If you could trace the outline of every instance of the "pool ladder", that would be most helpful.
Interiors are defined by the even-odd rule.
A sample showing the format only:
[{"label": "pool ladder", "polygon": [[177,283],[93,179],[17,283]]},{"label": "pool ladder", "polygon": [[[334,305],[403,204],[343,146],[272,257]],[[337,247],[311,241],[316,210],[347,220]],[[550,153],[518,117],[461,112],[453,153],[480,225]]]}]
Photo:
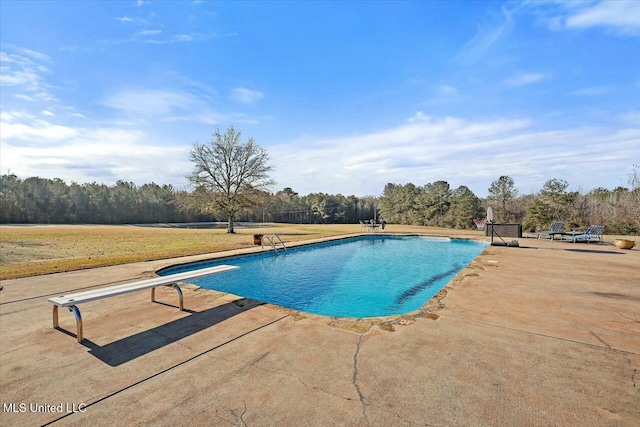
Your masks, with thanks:
[{"label": "pool ladder", "polygon": [[[277,255],[278,247],[280,245],[282,250],[283,248],[286,254],[287,249],[284,243],[278,234],[274,234],[270,236],[263,236],[263,242],[265,238],[268,240]],[[263,247],[264,249],[264,245],[260,245]]]}]

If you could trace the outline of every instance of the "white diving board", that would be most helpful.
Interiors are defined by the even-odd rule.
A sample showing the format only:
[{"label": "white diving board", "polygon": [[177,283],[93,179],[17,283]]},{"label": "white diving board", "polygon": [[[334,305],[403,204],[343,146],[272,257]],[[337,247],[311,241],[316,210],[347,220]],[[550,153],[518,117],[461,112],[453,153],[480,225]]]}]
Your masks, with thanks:
[{"label": "white diving board", "polygon": [[68,307],[75,315],[77,327],[77,339],[80,343],[83,339],[83,327],[81,314],[77,306],[79,304],[125,294],[146,289],[151,289],[151,301],[155,303],[155,288],[159,286],[171,286],[175,288],[179,297],[179,310],[184,311],[183,298],[183,294],[178,284],[181,281],[198,277],[221,273],[227,271],[238,269],[240,267],[228,265],[221,265],[219,266],[206,268],[149,279],[134,282],[125,284],[102,288],[55,297],[47,300],[53,304],[53,328],[59,328],[58,313],[59,307]]}]

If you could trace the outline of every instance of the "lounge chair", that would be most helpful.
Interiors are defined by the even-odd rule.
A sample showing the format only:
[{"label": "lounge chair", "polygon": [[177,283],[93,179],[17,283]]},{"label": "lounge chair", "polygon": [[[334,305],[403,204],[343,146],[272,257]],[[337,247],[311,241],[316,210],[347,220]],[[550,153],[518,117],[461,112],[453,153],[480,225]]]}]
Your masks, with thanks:
[{"label": "lounge chair", "polygon": [[603,233],[605,226],[603,225],[590,225],[587,229],[579,233],[572,236],[573,243],[576,243],[578,241],[585,241],[588,243],[591,241],[596,241],[603,242]]},{"label": "lounge chair", "polygon": [[540,240],[542,237],[553,239],[555,235],[562,235],[564,222],[562,221],[554,221],[551,225],[548,230],[542,231],[544,230],[535,231],[537,232],[527,234],[527,237],[535,237]]}]

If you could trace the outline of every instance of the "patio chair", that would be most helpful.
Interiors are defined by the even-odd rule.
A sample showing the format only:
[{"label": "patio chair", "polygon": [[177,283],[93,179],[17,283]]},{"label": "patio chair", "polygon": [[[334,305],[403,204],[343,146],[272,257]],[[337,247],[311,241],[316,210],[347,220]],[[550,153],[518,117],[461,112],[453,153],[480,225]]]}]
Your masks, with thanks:
[{"label": "patio chair", "polygon": [[591,241],[596,241],[603,242],[603,232],[606,225],[591,225],[581,233],[572,236],[573,243],[576,243],[578,241],[585,241],[588,243]]},{"label": "patio chair", "polygon": [[554,221],[551,225],[548,230],[540,230],[533,233],[527,234],[527,237],[535,237],[540,240],[542,237],[553,239],[555,235],[560,235],[563,233],[563,229],[564,221]]}]

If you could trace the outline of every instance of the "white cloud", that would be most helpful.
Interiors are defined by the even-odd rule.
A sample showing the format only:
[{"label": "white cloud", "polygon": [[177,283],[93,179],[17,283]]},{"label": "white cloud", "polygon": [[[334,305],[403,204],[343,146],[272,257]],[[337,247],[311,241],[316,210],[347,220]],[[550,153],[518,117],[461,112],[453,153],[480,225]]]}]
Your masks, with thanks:
[{"label": "white cloud", "polygon": [[566,20],[566,28],[582,28],[601,27],[612,28],[624,34],[633,35],[640,35],[640,3],[636,0],[618,0],[614,1],[603,1],[593,5],[583,8],[568,16]]},{"label": "white cloud", "polygon": [[[637,120],[638,111],[633,111],[619,118],[623,127],[617,129],[590,127],[543,131],[537,130],[532,120],[502,118],[472,121],[457,117],[430,117],[419,111],[403,124],[376,132],[344,137],[324,138],[305,138],[274,145],[265,145],[275,167],[273,175],[279,187],[289,186],[302,194],[318,191],[357,195],[380,194],[387,182],[423,184],[444,179],[453,187],[466,185],[479,196],[485,196],[489,184],[502,174],[513,177],[518,187],[525,193],[539,190],[546,179],[565,178],[570,184],[587,190],[599,186],[615,187],[621,171],[630,166],[630,159],[640,158],[640,127]],[[69,126],[41,119],[21,111],[1,111],[2,170],[10,169],[20,176],[59,177],[67,181],[112,183],[119,179],[143,183],[147,182],[168,183],[180,186],[186,184],[185,178],[192,166],[188,160],[189,146],[176,144],[163,135],[151,135],[142,130],[132,130],[115,126]]]},{"label": "white cloud", "polygon": [[521,86],[530,84],[535,83],[547,78],[546,74],[534,73],[523,73],[512,76],[504,82],[510,86]]},{"label": "white cloud", "polygon": [[[186,91],[165,89],[161,90],[131,89],[117,92],[100,101],[101,104],[117,110],[129,121],[128,126],[137,125],[149,119],[171,122],[186,121],[214,125],[218,125],[222,123],[256,123],[256,119],[249,118],[236,114],[229,115],[213,109],[209,104],[210,96],[192,93]],[[192,82],[191,86],[197,82]]]},{"label": "white cloud", "polygon": [[49,56],[40,52],[34,51],[30,49],[25,48],[21,48],[20,47],[19,52],[26,56],[38,61],[46,61],[51,60]]},{"label": "white cloud", "polygon": [[418,111],[411,117],[407,120],[410,124],[411,123],[418,121],[426,121],[431,119],[431,117],[426,115],[421,111]]},{"label": "white cloud", "polygon": [[19,140],[30,144],[37,145],[50,142],[63,140],[77,135],[77,131],[70,127],[58,125],[36,118],[27,113],[21,112],[2,112],[0,126],[2,130],[0,136],[3,142],[11,140]]},{"label": "white cloud", "polygon": [[629,111],[620,115],[620,119],[624,122],[625,122],[629,125],[634,126],[638,126],[639,123],[640,125],[640,110],[635,110],[637,111]]},{"label": "white cloud", "polygon": [[119,21],[123,23],[133,22],[135,20],[126,16],[122,16],[124,17],[115,17],[114,19]]},{"label": "white cloud", "polygon": [[252,90],[245,88],[239,87],[232,90],[229,97],[232,101],[245,104],[253,104],[261,100],[265,95],[261,92]]},{"label": "white cloud", "polygon": [[458,89],[452,86],[443,84],[437,87],[437,91],[440,95],[449,96],[455,95],[458,94]]},{"label": "white cloud", "polygon": [[[204,42],[216,38],[216,34],[212,32],[205,33],[197,32],[191,32],[193,33],[177,34],[167,38],[154,38],[149,36],[158,35],[158,33],[138,34],[130,39],[124,41],[129,42],[141,41],[145,43],[154,44],[186,43],[195,42]],[[139,38],[139,35],[148,36],[144,38]],[[124,42],[120,40],[118,43]],[[160,31],[158,30],[150,30],[153,31]]]},{"label": "white cloud", "polygon": [[495,44],[509,33],[513,27],[512,11],[507,10],[505,7],[502,7],[502,15],[500,23],[479,28],[474,36],[464,47],[457,57],[458,60],[464,63],[472,63],[478,60]]},{"label": "white cloud", "polygon": [[533,0],[522,2],[523,5],[534,11],[540,21],[553,30],[603,28],[617,35],[624,36],[640,36],[640,3],[636,0],[609,0],[587,1],[551,1]]},{"label": "white cloud", "polygon": [[379,194],[388,182],[422,185],[440,179],[448,181],[452,186],[466,185],[479,195],[484,197],[490,183],[501,175],[511,175],[525,192],[538,191],[546,180],[555,177],[566,179],[572,184],[588,189],[603,185],[615,185],[615,178],[621,167],[628,166],[629,159],[640,158],[640,126],[615,131],[603,128],[577,128],[555,131],[540,131],[533,128],[533,122],[526,119],[499,119],[487,121],[470,121],[454,117],[432,118],[419,111],[407,124],[379,132],[344,138],[298,140],[270,147],[269,151],[276,167],[273,175],[279,187],[290,186],[302,194],[319,191],[358,195]]},{"label": "white cloud", "polygon": [[588,87],[579,89],[571,93],[572,95],[591,96],[596,96],[605,94],[611,92],[614,88],[607,86],[595,86],[593,87]]},{"label": "white cloud", "polygon": [[151,116],[166,115],[179,110],[185,110],[194,105],[200,104],[200,101],[193,95],[186,92],[166,90],[149,90],[142,89],[138,90],[126,90],[115,93],[102,100],[102,104],[121,111],[132,116]]},{"label": "white cloud", "polygon": [[29,68],[18,70],[12,70],[8,67],[0,67],[0,84],[8,86],[25,86],[29,88],[33,88],[38,86],[41,80],[40,75],[34,70]]},{"label": "white cloud", "polygon": [[42,113],[43,115],[51,117],[56,116],[54,115],[56,114],[51,111],[47,110],[43,110]]},{"label": "white cloud", "polygon": [[214,98],[218,95],[215,89],[208,85],[200,82],[175,71],[167,72],[167,76],[179,84],[179,85],[189,89],[190,91],[198,94],[199,96],[209,98]]},{"label": "white cloud", "polygon": [[92,52],[95,48],[91,47],[91,48],[79,46],[80,45],[72,44],[74,45],[70,45],[60,46],[57,50],[63,53],[84,52]]},{"label": "white cloud", "polygon": [[24,112],[3,112],[1,116],[2,135],[0,135],[2,144],[1,170],[9,170],[23,177],[40,176],[51,178],[58,177],[68,181],[113,183],[119,179],[131,180],[140,184],[152,182],[161,183],[173,183],[182,182],[190,167],[188,160],[188,146],[165,145],[148,142],[155,139],[138,130],[129,130],[112,127],[68,127],[40,120]]},{"label": "white cloud", "polygon": [[52,87],[45,82],[44,76],[51,71],[39,61],[48,61],[49,57],[47,55],[27,49],[14,46],[9,46],[13,51],[19,53],[11,53],[4,51],[0,51],[0,86],[10,87],[27,92],[30,94],[18,93],[12,95],[18,98],[30,101],[56,101],[57,99],[49,92]]},{"label": "white cloud", "polygon": [[154,30],[146,29],[138,32],[137,35],[144,36],[148,36],[161,34],[162,32],[162,30]]}]

